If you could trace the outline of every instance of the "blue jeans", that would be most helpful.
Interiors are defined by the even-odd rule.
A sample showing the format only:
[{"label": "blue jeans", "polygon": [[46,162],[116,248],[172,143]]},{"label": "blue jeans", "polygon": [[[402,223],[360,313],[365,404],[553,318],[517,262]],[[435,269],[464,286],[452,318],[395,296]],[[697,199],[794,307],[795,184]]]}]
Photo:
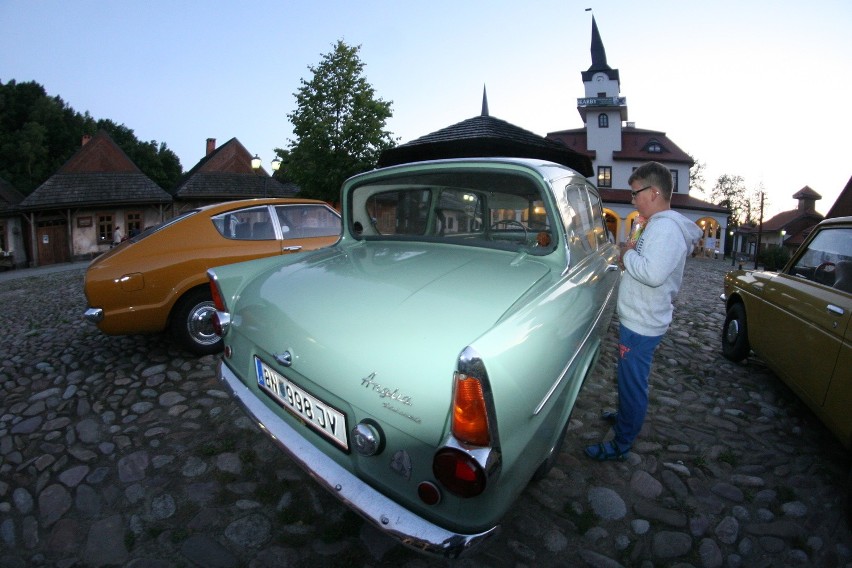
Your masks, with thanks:
[{"label": "blue jeans", "polygon": [[618,417],[614,428],[615,436],[614,440],[621,451],[628,451],[632,446],[633,442],[640,432],[646,415],[648,403],[649,377],[653,355],[663,336],[645,336],[635,333],[621,324],[619,331],[619,356],[617,369],[618,381]]}]

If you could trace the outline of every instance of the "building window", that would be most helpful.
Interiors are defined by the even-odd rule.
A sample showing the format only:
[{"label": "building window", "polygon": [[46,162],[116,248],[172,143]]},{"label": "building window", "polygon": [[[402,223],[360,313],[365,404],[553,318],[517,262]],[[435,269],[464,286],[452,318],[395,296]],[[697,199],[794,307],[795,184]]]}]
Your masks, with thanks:
[{"label": "building window", "polygon": [[0,220],[0,250],[5,251],[9,251],[6,233],[6,224],[4,220]]},{"label": "building window", "polygon": [[612,187],[612,167],[608,166],[599,166],[598,169],[597,183],[598,187]]},{"label": "building window", "polygon": [[113,239],[113,216],[109,214],[100,214],[97,216],[98,222],[97,228],[98,232],[98,238],[99,242],[111,243]]},{"label": "building window", "polygon": [[608,128],[609,124],[608,115],[604,113],[600,113],[598,117],[598,124],[599,128]]},{"label": "building window", "polygon": [[664,149],[662,145],[656,140],[652,139],[644,146],[643,151],[650,153],[662,153]]},{"label": "building window", "polygon": [[142,212],[135,211],[133,212],[128,212],[125,217],[125,226],[126,234],[129,238],[135,236],[142,231],[143,219]]},{"label": "building window", "polygon": [[673,193],[678,192],[678,171],[676,170],[670,170],[670,172],[672,176],[672,191]]}]

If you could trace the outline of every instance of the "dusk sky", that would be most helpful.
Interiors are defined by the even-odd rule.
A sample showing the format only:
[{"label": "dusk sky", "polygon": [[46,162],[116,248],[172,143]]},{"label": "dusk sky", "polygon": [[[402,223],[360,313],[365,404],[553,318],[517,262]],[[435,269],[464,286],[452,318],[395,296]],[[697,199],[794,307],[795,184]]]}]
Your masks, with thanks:
[{"label": "dusk sky", "polygon": [[342,1],[208,1],[0,0],[0,81],[36,81],[78,111],[126,125],[140,140],[165,142],[187,171],[203,157],[207,137],[221,144],[235,137],[268,168],[275,147],[287,147],[294,134],[286,115],[295,110],[295,91],[339,39],[359,47],[366,78],[380,98],[393,103],[388,128],[401,144],[480,114],[483,85],[487,88],[490,115],[539,134],[583,126],[575,102],[585,94],[580,73],[590,67],[591,13],[595,14],[610,66],[620,71],[621,96],[626,96],[630,121],[640,128],[664,131],[673,142],[705,165],[705,200],[720,174],[741,175],[749,189],[762,186],[768,197],[768,215],[796,207],[792,195],[807,184],[822,196],[816,209],[825,214],[852,175],[850,152],[852,81],[852,3],[847,0],[686,2],[680,1],[443,1],[422,2]]}]

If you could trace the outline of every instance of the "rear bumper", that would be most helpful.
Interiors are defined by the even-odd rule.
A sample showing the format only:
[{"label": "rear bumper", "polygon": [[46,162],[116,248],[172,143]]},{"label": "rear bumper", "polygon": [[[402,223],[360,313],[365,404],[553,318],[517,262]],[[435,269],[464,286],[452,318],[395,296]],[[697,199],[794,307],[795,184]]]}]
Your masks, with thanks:
[{"label": "rear bumper", "polygon": [[100,323],[104,318],[104,313],[103,309],[99,308],[89,308],[83,313],[83,318],[87,321],[96,324]]},{"label": "rear bumper", "polygon": [[219,361],[219,377],[250,416],[268,436],[321,485],[345,504],[383,532],[406,546],[419,551],[448,558],[457,558],[499,532],[499,526],[474,534],[460,534],[440,527],[418,516],[374,489],[349,472],[316,448],[291,427],[282,421],[245,386],[227,365]]}]

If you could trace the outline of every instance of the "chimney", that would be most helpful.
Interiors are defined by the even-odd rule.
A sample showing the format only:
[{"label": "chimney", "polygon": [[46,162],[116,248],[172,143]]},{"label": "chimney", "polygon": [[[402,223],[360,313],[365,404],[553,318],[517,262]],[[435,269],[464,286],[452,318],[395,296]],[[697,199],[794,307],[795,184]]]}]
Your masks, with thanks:
[{"label": "chimney", "polygon": [[86,134],[82,136],[82,141],[81,146],[84,146],[91,140],[92,136],[88,134]]},{"label": "chimney", "polygon": [[214,138],[208,138],[206,141],[206,156],[208,156],[214,152],[216,148],[216,139]]}]

